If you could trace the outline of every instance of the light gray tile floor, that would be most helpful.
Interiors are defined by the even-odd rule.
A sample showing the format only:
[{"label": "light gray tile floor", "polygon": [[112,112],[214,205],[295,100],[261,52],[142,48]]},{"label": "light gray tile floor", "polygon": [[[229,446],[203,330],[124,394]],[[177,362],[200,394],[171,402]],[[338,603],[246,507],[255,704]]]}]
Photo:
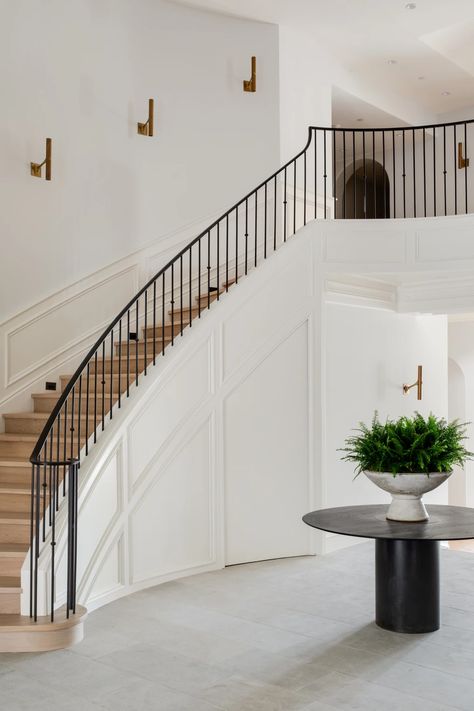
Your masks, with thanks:
[{"label": "light gray tile floor", "polygon": [[374,594],[373,545],[365,543],[324,557],[287,559],[240,566],[176,581],[129,596],[88,615],[85,641],[71,649],[37,655],[0,655],[0,706],[1,710],[62,711],[245,711],[423,711],[474,710],[474,554],[442,549],[442,629],[430,635],[398,635],[379,629],[373,622]]}]

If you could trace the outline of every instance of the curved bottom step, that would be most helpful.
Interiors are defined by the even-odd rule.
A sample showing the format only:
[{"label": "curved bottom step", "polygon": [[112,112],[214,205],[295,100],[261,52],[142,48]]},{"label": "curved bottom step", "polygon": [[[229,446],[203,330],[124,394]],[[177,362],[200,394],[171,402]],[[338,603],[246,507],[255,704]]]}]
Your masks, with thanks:
[{"label": "curved bottom step", "polygon": [[0,614],[0,653],[41,652],[54,650],[68,647],[81,641],[84,635],[84,621],[87,615],[87,609],[77,605],[76,612],[67,619],[65,606],[55,611],[55,619],[52,623],[49,616],[41,617],[35,622],[30,617],[11,614]]}]

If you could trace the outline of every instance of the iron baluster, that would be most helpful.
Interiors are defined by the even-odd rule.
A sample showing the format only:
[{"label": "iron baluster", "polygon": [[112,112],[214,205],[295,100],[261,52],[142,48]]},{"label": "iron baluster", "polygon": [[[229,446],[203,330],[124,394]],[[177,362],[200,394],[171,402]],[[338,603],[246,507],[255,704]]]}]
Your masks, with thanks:
[{"label": "iron baluster", "polygon": [[306,225],[307,221],[306,211],[306,207],[307,195],[306,197],[307,189],[307,161],[306,150],[303,156],[303,195],[303,224]]},{"label": "iron baluster", "polygon": [[414,217],[417,217],[416,193],[416,148],[415,131],[413,128],[412,134],[412,138],[413,160],[413,190],[414,212]]},{"label": "iron baluster", "polygon": [[165,270],[162,275],[162,330],[161,334],[162,346],[162,354],[164,357],[165,351],[165,295]]},{"label": "iron baluster", "polygon": [[273,208],[273,247],[274,251],[276,250],[277,240],[277,178],[275,175],[274,180],[274,191],[273,199],[274,203]]},{"label": "iron baluster", "polygon": [[437,214],[437,207],[436,184],[436,130],[434,127],[433,132],[433,188],[434,210],[434,216],[438,215]]},{"label": "iron baluster", "polygon": [[427,192],[426,169],[426,131],[423,127],[423,182],[424,204],[424,216],[427,217]]},{"label": "iron baluster", "polygon": [[[114,344],[113,329],[110,334],[110,350],[111,354],[110,363],[110,382],[109,405],[109,416],[111,421],[113,414],[113,397],[114,367]],[[119,359],[120,356],[122,345],[120,338],[118,343],[119,353]]]},{"label": "iron baluster", "polygon": [[468,160],[467,155],[468,157],[467,134],[467,125],[468,124],[464,123],[464,149],[466,158],[465,159],[464,171],[465,171],[464,175],[465,189],[465,211],[468,215],[468,176],[467,172],[468,164]]},{"label": "iron baluster", "polygon": [[444,201],[444,211],[445,217],[447,214],[447,178],[446,155],[446,128],[447,127],[443,126],[443,179]]},{"label": "iron baluster", "polygon": [[[296,216],[297,194],[297,164],[295,159],[293,166],[293,233],[291,234],[295,234],[296,230]],[[276,177],[275,179],[275,199],[276,197]],[[275,231],[275,242],[276,240],[276,229]],[[276,198],[275,200],[275,207],[276,205]],[[276,218],[276,211],[275,216]]]},{"label": "iron baluster", "polygon": [[[102,346],[102,361],[101,384],[101,430],[104,431],[105,427],[105,357],[106,359],[105,341],[103,341]],[[74,455],[71,451],[71,457]]]},{"label": "iron baluster", "polygon": [[[148,338],[147,325],[148,298],[148,293],[145,289],[144,296],[144,355],[144,372],[145,377],[147,374],[147,342]],[[139,346],[138,339],[137,342],[137,350]],[[138,333],[138,326],[137,328],[137,335]]]},{"label": "iron baluster", "polygon": [[130,392],[130,308],[127,311],[127,342],[126,365],[126,373],[127,379],[126,394],[128,399]]},{"label": "iron baluster", "polygon": [[[258,243],[258,190],[255,190],[255,203],[254,226],[254,267],[258,266],[257,265]],[[217,298],[219,299],[219,289]],[[217,228],[219,231],[219,222]],[[219,264],[219,256],[218,258],[218,266]]]},{"label": "iron baluster", "polygon": [[245,239],[245,253],[244,251],[245,259],[244,272],[246,276],[248,272],[248,201],[246,198],[245,203],[245,235],[244,233]]},{"label": "iron baluster", "polygon": [[[156,279],[153,283],[153,365],[156,365],[156,337],[157,339],[156,332]],[[145,338],[148,336],[145,332]]]},{"label": "iron baluster", "polygon": [[326,135],[326,129],[323,129],[323,174],[324,190],[323,188],[324,194],[324,219],[328,218],[327,217],[327,158]]},{"label": "iron baluster", "polygon": [[85,451],[86,457],[88,454],[89,446],[88,442],[89,436],[89,406],[90,384],[90,364],[88,361],[86,368],[86,409],[85,432]]},{"label": "iron baluster", "polygon": [[458,203],[457,194],[457,155],[456,151],[457,147],[457,128],[456,123],[453,128],[454,129],[453,144],[453,165],[454,187],[454,203],[455,215],[458,215],[457,208]]},{"label": "iron baluster", "polygon": [[135,381],[136,387],[138,387],[139,365],[139,299],[136,300],[135,319]]}]

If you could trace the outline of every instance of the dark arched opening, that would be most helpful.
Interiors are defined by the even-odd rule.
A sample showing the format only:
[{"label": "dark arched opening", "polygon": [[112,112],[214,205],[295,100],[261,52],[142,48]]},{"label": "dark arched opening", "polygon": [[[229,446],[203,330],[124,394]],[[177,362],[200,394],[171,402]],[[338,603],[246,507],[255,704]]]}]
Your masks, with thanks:
[{"label": "dark arched opening", "polygon": [[390,217],[390,188],[388,175],[381,164],[367,158],[365,161],[356,161],[355,171],[352,165],[346,169],[346,179],[344,184],[344,175],[339,175],[337,183],[336,217],[340,219],[381,219]]}]

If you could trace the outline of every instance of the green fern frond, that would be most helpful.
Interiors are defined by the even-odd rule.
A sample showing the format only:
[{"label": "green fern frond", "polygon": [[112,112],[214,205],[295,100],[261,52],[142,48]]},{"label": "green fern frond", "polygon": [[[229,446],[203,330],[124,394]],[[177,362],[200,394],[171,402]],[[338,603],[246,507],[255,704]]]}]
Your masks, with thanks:
[{"label": "green fern frond", "polygon": [[461,423],[457,420],[447,423],[445,419],[436,417],[431,412],[426,419],[417,411],[412,418],[404,416],[394,421],[387,419],[383,425],[380,421],[376,411],[369,426],[362,422],[354,434],[345,440],[345,447],[339,450],[344,453],[341,460],[355,462],[355,477],[363,471],[390,472],[395,475],[401,473],[414,473],[447,472],[452,470],[455,465],[463,466],[467,460],[472,459],[474,455],[465,448],[463,442],[467,439],[466,430],[468,423]]}]

